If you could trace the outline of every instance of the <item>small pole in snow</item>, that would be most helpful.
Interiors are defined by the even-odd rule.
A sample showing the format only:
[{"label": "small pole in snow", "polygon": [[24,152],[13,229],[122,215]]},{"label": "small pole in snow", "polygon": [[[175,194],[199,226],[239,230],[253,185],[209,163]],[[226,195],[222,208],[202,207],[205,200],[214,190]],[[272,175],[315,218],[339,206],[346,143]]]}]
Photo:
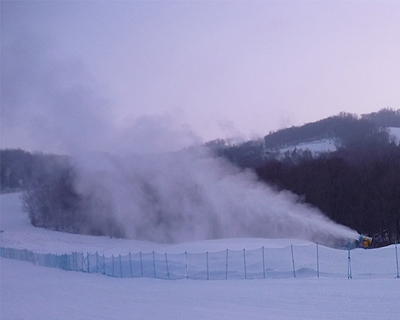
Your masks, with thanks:
[{"label": "small pole in snow", "polygon": [[122,279],[123,278],[122,265],[122,261],[121,254],[119,254],[120,269],[120,274]]},{"label": "small pole in snow", "polygon": [[114,277],[115,276],[115,272],[114,259],[114,255],[112,255],[112,276]]},{"label": "small pole in snow", "polygon": [[318,242],[316,243],[317,257],[317,276],[319,279],[319,253],[318,246]]},{"label": "small pole in snow", "polygon": [[209,263],[208,254],[208,250],[206,253],[207,270],[207,280],[209,280]]},{"label": "small pole in snow", "polygon": [[246,260],[246,256],[245,249],[243,249],[244,259],[244,265],[245,279],[247,279],[247,271]]},{"label": "small pole in snow", "polygon": [[99,258],[98,260],[99,256],[97,250],[96,252],[96,273],[100,272],[99,271]]},{"label": "small pole in snow", "polygon": [[105,276],[106,272],[105,260],[105,256],[103,253],[103,273]]},{"label": "small pole in snow", "polygon": [[90,272],[90,257],[88,252],[87,254],[87,270],[89,274]]},{"label": "small pole in snow", "polygon": [[185,252],[185,267],[186,279],[188,279],[188,258],[186,250]]},{"label": "small pole in snow", "polygon": [[228,279],[228,248],[226,251],[226,279]]},{"label": "small pole in snow", "polygon": [[348,242],[348,279],[352,279],[351,261],[350,248],[350,242]]},{"label": "small pole in snow", "polygon": [[129,252],[129,257],[130,265],[130,269],[131,277],[133,277],[132,261],[131,258],[131,252]]},{"label": "small pole in snow", "polygon": [[141,277],[143,277],[143,265],[142,258],[142,254],[140,251],[140,257],[141,271]]},{"label": "small pole in snow", "polygon": [[169,272],[168,263],[167,253],[165,253],[166,264],[167,272],[168,280],[170,280],[170,276]]},{"label": "small pole in snow", "polygon": [[153,250],[152,254],[153,252],[153,264],[154,274],[154,278],[156,278],[156,268],[155,257],[155,253]]},{"label": "small pole in snow", "polygon": [[396,238],[395,243],[396,258],[397,274],[397,278],[398,278],[400,277],[399,274],[399,268],[398,257],[397,244],[397,240]]},{"label": "small pole in snow", "polygon": [[292,259],[293,271],[294,277],[296,277],[295,268],[294,256],[293,249],[293,245],[291,245],[291,251]]},{"label": "small pole in snow", "polygon": [[266,277],[265,262],[265,250],[263,245],[262,248],[262,252],[263,268],[263,276],[265,280]]}]

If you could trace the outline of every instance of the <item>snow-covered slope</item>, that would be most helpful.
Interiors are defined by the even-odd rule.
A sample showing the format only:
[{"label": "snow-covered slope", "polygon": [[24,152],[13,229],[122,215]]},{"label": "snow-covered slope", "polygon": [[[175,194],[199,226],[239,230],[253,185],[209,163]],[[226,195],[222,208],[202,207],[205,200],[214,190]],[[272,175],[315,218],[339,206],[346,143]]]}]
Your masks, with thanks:
[{"label": "snow-covered slope", "polygon": [[[37,266],[30,263],[1,258],[0,291],[0,318],[4,320],[25,319],[213,319],[367,319],[397,319],[400,312],[400,283],[395,274],[394,246],[386,248],[367,250],[352,250],[353,268],[365,273],[358,278],[303,277],[280,279],[197,281],[185,280],[167,281],[147,278],[121,279],[79,272],[71,272]],[[97,251],[107,254],[117,254],[127,252],[150,251],[178,253],[187,252],[214,252],[226,249],[237,250],[265,247],[286,249],[293,242],[297,253],[310,247],[308,242],[291,239],[282,240],[258,239],[224,239],[169,245],[145,242],[68,234],[31,227],[27,215],[22,212],[18,194],[1,195],[1,247],[26,248],[34,251],[58,253],[76,251],[93,252]],[[343,274],[347,274],[347,251],[330,249],[321,262],[321,269],[334,265],[342,267]],[[388,266],[393,270],[392,275],[385,279],[369,275],[372,270],[383,275]],[[309,258],[298,254],[296,271],[300,273],[316,267],[302,268],[302,260]],[[279,255],[268,255],[269,259],[279,261]],[[388,259],[387,252],[391,253]]]},{"label": "snow-covered slope", "polygon": [[313,141],[300,143],[292,146],[280,149],[279,150],[280,153],[292,152],[296,149],[297,150],[308,150],[312,152],[312,153],[331,152],[336,150],[336,148],[335,141],[331,139],[320,139],[322,140],[317,140]]},{"label": "snow-covered slope", "polygon": [[[315,141],[304,142],[296,144],[276,150],[266,150],[272,152],[279,152],[280,154],[284,154],[287,152],[291,153],[295,150],[308,150],[314,153],[332,152],[337,150],[335,139],[320,139]],[[390,136],[396,139],[398,144],[400,141],[400,128],[396,127],[388,127],[387,129]]]},{"label": "snow-covered slope", "polygon": [[93,274],[87,274],[40,267],[24,262],[1,258],[1,284],[0,288],[1,308],[1,320],[59,319],[57,320],[97,320],[144,319],[148,320],[173,319],[241,320],[245,319],[314,320],[334,320],[338,319],[355,320],[375,320],[380,319],[397,320],[400,313],[400,281],[396,279],[372,280],[324,279],[292,279],[198,281],[183,280],[167,281],[142,278],[136,279],[120,279]]},{"label": "snow-covered slope", "polygon": [[400,143],[400,128],[398,127],[389,127],[388,129],[390,136],[396,139],[397,143]]}]

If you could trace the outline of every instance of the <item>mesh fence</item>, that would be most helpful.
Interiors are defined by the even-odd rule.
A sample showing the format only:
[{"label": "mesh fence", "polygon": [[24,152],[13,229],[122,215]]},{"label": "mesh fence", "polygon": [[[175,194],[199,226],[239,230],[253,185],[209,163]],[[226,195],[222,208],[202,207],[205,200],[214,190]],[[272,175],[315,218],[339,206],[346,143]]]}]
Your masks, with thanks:
[{"label": "mesh fence", "polygon": [[296,277],[305,278],[309,277],[358,278],[399,278],[399,269],[397,245],[377,249],[367,250],[362,249],[344,250],[332,249],[315,244],[304,246],[291,246],[283,248],[263,248],[252,250],[226,250],[218,252],[170,254],[153,252],[149,253],[130,253],[126,255],[117,255],[107,256],[98,253],[92,254],[75,252],[67,254],[36,253],[25,249],[20,249],[0,247],[0,257],[32,262],[37,265],[72,271],[78,271],[88,273],[100,273],[104,275],[121,278],[133,278],[142,277],[163,279],[168,280],[183,279],[211,280],[285,278]]}]

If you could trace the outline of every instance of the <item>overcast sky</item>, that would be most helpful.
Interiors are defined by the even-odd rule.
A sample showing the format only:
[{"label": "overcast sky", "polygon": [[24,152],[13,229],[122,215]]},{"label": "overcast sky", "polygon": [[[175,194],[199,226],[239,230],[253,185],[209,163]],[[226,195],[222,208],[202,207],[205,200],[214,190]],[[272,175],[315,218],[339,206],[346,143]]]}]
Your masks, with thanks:
[{"label": "overcast sky", "polygon": [[318,120],[344,111],[359,114],[374,112],[386,107],[400,109],[400,1],[354,1],[122,1],[1,1],[1,148],[22,148],[30,151],[63,152],[82,149],[116,151],[125,150],[144,152],[172,150],[218,138],[248,139],[263,136],[274,130]]}]

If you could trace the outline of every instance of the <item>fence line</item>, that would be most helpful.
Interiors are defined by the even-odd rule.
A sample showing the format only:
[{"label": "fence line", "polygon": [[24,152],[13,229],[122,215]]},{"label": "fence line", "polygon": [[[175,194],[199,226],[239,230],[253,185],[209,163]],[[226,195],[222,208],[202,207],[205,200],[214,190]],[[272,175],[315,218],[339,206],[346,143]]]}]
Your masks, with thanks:
[{"label": "fence line", "polygon": [[[69,254],[38,253],[24,249],[0,247],[0,256],[2,257],[30,262],[37,265],[87,273],[98,273],[109,276],[123,278],[149,277],[168,280],[179,279],[219,280],[228,279],[250,279],[316,277],[346,278],[346,261],[347,263],[347,278],[399,278],[399,267],[397,249],[397,245],[372,250],[356,249],[340,250],[316,245],[297,246],[290,245],[290,251],[286,251],[289,247],[272,249],[263,247],[255,250],[226,250],[218,252],[171,254],[146,253],[140,252],[108,257],[104,255],[74,252]],[[393,263],[393,254],[395,254],[395,263]],[[379,250],[379,256],[375,255]]]}]

